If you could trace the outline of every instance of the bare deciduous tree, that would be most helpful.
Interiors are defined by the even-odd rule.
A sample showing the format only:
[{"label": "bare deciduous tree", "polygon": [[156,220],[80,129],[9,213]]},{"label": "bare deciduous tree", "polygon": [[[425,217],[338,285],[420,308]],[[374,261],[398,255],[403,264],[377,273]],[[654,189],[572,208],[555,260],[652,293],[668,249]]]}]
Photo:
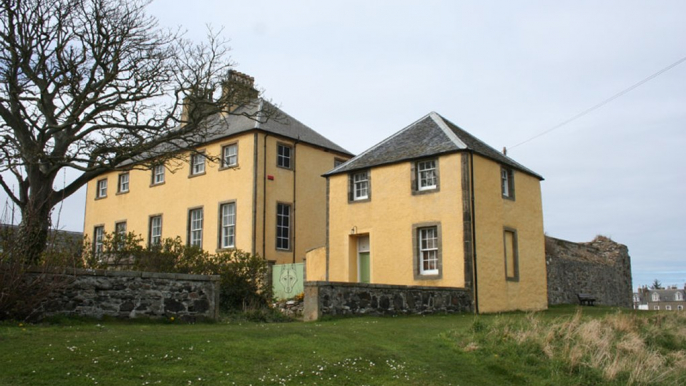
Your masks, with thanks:
[{"label": "bare deciduous tree", "polygon": [[[193,44],[176,32],[161,29],[154,18],[144,12],[149,1],[137,0],[0,0],[0,167],[0,185],[22,212],[21,240],[28,262],[36,262],[45,247],[52,208],[99,174],[115,169],[127,160],[138,160],[134,167],[147,167],[145,160],[157,161],[179,156],[211,134],[213,125],[204,123],[207,117],[220,112],[229,113],[227,106],[255,100],[257,92],[225,92],[221,98],[214,98],[215,90],[230,89],[227,82],[231,74],[227,43],[210,30],[208,42]],[[76,170],[81,174],[67,185],[55,189],[56,175],[66,168]],[[16,179],[17,192],[12,190],[11,175]]]}]

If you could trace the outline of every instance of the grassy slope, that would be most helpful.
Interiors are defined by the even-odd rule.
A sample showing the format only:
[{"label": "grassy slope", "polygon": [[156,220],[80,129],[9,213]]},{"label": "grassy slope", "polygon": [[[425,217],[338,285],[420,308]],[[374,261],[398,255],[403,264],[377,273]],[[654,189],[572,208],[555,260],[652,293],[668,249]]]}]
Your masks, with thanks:
[{"label": "grassy slope", "polygon": [[[281,385],[505,385],[512,384],[567,385],[584,384],[569,373],[541,367],[540,363],[525,356],[510,355],[505,359],[494,350],[464,351],[455,335],[468,334],[476,319],[488,323],[504,316],[442,315],[427,317],[375,318],[370,317],[332,320],[314,323],[227,323],[189,325],[156,323],[86,322],[71,321],[58,325],[19,326],[15,324],[0,325],[0,385],[198,385]],[[543,319],[573,316],[575,307],[562,307],[543,313]],[[584,309],[585,315],[596,317],[615,310],[598,307]],[[526,314],[509,314],[504,317],[524,318]]]}]

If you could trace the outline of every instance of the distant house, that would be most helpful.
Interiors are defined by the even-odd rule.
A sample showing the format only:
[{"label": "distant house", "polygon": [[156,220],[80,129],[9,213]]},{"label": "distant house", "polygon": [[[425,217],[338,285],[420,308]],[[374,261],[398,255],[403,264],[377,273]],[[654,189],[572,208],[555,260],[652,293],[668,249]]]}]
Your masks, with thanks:
[{"label": "distant house", "polygon": [[436,113],[432,112],[351,160],[326,173],[328,197],[327,218],[327,247],[324,261],[320,252],[308,254],[307,277],[312,281],[465,288],[471,290],[476,312],[546,309],[547,305],[546,272],[540,181],[542,177],[478,139]]},{"label": "distant house", "polygon": [[638,295],[638,300],[647,306],[642,309],[646,309],[656,311],[683,311],[686,305],[686,289],[668,288],[670,289],[652,289],[642,288],[634,296]]},{"label": "distant house", "polygon": [[[157,244],[163,238],[181,237],[187,245],[198,246],[209,252],[238,249],[257,254],[278,263],[292,263],[302,261],[306,251],[324,244],[326,224],[326,184],[322,174],[352,157],[350,153],[304,124],[264,100],[256,99],[250,103],[232,107],[232,114],[222,113],[208,118],[216,127],[215,134],[189,154],[187,163],[170,161],[147,170],[132,169],[130,164],[88,182],[84,232],[93,242],[94,249],[102,248],[103,233],[133,232],[142,235],[147,244]],[[257,95],[253,87],[254,78],[232,71],[230,83],[248,88]],[[276,117],[265,121],[250,119],[263,114]]]}]

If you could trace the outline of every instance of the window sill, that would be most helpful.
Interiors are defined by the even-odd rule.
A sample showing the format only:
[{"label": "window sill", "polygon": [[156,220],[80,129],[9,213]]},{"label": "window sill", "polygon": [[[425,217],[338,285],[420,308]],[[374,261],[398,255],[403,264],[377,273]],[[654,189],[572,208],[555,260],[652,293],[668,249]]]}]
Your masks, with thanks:
[{"label": "window sill", "polygon": [[438,272],[440,273],[432,274],[420,274],[416,275],[414,279],[417,280],[425,281],[434,280],[438,280],[442,279],[442,273]]},{"label": "window sill", "polygon": [[205,172],[200,172],[202,173],[191,174],[187,177],[190,178],[191,178],[203,176],[207,173]]},{"label": "window sill", "polygon": [[95,200],[99,200],[106,199],[107,197],[107,195],[103,196],[101,196],[95,197]]},{"label": "window sill", "polygon": [[165,181],[162,182],[154,183],[153,183],[148,186],[150,187],[154,187],[162,185],[166,184],[165,183]]},{"label": "window sill", "polygon": [[433,188],[417,189],[413,189],[412,191],[412,195],[422,195],[427,194],[436,193],[440,191],[440,188],[437,186]]},{"label": "window sill", "polygon": [[370,202],[371,200],[371,198],[365,198],[363,199],[357,199],[349,200],[350,205],[351,204],[358,203]]},{"label": "window sill", "polygon": [[277,165],[277,168],[283,169],[291,171],[294,169],[292,167],[288,167]]},{"label": "window sill", "polygon": [[226,247],[218,248],[214,251],[217,253],[230,252],[232,252],[236,250],[236,247],[234,246],[230,247]]},{"label": "window sill", "polygon": [[507,200],[514,201],[515,201],[515,197],[513,196],[507,196],[503,195],[502,198]]},{"label": "window sill", "polygon": [[221,166],[218,170],[220,171],[234,169],[238,169],[239,165],[237,164],[233,164],[235,165]]},{"label": "window sill", "polygon": [[116,195],[124,195],[129,193],[131,191],[126,190],[128,191],[121,192],[117,192]]}]

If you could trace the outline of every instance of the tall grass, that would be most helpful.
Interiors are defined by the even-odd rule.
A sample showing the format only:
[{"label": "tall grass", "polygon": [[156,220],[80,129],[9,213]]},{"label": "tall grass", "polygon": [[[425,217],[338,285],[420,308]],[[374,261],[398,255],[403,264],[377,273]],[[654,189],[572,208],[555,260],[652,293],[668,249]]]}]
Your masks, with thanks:
[{"label": "tall grass", "polygon": [[484,320],[476,318],[467,335],[452,334],[464,352],[478,352],[493,353],[530,364],[539,371],[546,371],[552,374],[562,374],[561,378],[574,376],[577,380],[583,379],[586,383],[604,382],[632,385],[682,385],[686,383],[686,313],[654,314],[650,316],[619,312],[599,318],[584,318],[580,308],[573,316],[564,318],[546,319],[537,314],[530,314],[525,317],[502,316],[492,319],[489,325],[484,325]]}]

